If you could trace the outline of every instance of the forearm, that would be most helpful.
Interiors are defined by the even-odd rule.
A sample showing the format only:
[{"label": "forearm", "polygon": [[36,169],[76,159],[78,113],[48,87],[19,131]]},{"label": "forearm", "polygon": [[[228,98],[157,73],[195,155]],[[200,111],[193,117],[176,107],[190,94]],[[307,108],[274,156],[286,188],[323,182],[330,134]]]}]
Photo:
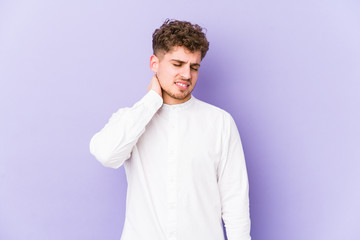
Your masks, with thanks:
[{"label": "forearm", "polygon": [[250,220],[249,207],[248,188],[247,179],[243,178],[242,183],[237,185],[234,183],[233,187],[224,191],[228,191],[228,194],[223,194],[222,199],[222,217],[224,221],[227,236],[228,240],[250,240],[250,229],[251,225]]},{"label": "forearm", "polygon": [[118,168],[123,164],[125,160],[129,159],[133,148],[145,130],[145,128],[162,104],[162,99],[158,94],[153,91],[149,91],[144,97],[131,108],[123,108],[114,113],[104,128],[93,136],[90,142],[90,151],[96,158],[100,162],[107,167]]},{"label": "forearm", "polygon": [[218,173],[219,177],[218,182],[221,197],[222,211],[222,217],[224,221],[227,236],[229,240],[250,240],[250,225],[249,202],[249,189],[248,178],[244,155],[240,137],[234,121],[231,117],[226,128],[226,132],[228,133],[225,138],[224,143],[225,148],[220,165],[218,169]]}]

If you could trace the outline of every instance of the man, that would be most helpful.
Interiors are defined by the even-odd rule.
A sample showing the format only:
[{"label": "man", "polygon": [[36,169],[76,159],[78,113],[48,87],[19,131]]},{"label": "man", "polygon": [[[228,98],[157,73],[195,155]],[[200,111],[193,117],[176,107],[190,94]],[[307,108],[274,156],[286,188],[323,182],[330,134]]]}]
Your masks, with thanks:
[{"label": "man", "polygon": [[250,226],[247,172],[240,138],[233,118],[225,111],[197,99],[191,95],[197,81],[201,61],[208,50],[209,44],[200,26],[184,21],[166,20],[162,26],[153,33],[153,54],[150,59],[150,68],[155,73],[149,85],[147,94],[131,108],[123,108],[114,113],[103,129],[92,137],[90,144],[90,151],[104,166],[116,168],[124,165],[128,183],[125,220],[121,240],[224,240],[222,224],[223,218],[228,240],[250,240]]}]

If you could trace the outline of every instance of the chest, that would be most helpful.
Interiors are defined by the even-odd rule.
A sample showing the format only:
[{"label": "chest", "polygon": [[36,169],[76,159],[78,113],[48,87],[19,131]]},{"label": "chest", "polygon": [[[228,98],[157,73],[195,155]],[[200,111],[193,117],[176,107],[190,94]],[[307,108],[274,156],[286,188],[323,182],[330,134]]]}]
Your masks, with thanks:
[{"label": "chest", "polygon": [[165,116],[156,115],[152,121],[147,125],[144,133],[139,140],[137,146],[139,151],[143,158],[150,159],[151,163],[155,165],[162,165],[170,159],[180,162],[183,167],[192,170],[199,168],[204,168],[215,169],[220,159],[222,150],[222,127],[221,122],[217,119],[210,119],[205,116],[182,116],[176,113]]}]

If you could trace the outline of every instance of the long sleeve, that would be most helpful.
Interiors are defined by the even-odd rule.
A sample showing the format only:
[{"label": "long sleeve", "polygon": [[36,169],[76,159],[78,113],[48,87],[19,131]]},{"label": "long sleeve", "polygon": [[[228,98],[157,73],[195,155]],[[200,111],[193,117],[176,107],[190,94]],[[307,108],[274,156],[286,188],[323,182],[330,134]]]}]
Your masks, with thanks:
[{"label": "long sleeve", "polygon": [[90,142],[90,151],[96,158],[100,162],[107,167],[118,168],[123,164],[125,160],[129,159],[133,148],[142,134],[144,133],[146,125],[148,124],[154,115],[162,105],[163,101],[161,97],[155,91],[151,90],[131,108],[122,108],[113,114],[104,128],[93,136]]},{"label": "long sleeve", "polygon": [[224,222],[228,240],[250,240],[250,225],[249,202],[249,189],[247,171],[240,137],[235,123],[232,117],[229,115],[226,121],[224,131],[224,147],[221,161],[218,168],[218,184],[220,192],[222,208],[222,217]]}]

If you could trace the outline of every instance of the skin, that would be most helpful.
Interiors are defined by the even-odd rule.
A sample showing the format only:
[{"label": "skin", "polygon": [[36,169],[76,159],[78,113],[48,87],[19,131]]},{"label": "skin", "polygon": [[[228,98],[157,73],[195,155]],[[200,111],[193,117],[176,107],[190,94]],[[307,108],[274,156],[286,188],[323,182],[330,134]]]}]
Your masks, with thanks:
[{"label": "skin", "polygon": [[[201,52],[199,51],[192,52],[183,47],[178,46],[173,48],[168,52],[150,56],[150,69],[156,73],[152,78],[147,90],[153,90],[159,94],[163,98],[163,102],[170,105],[183,103],[187,101],[191,98],[191,94],[196,84],[198,78],[201,59]],[[181,86],[181,84],[185,85],[187,86]]]}]

